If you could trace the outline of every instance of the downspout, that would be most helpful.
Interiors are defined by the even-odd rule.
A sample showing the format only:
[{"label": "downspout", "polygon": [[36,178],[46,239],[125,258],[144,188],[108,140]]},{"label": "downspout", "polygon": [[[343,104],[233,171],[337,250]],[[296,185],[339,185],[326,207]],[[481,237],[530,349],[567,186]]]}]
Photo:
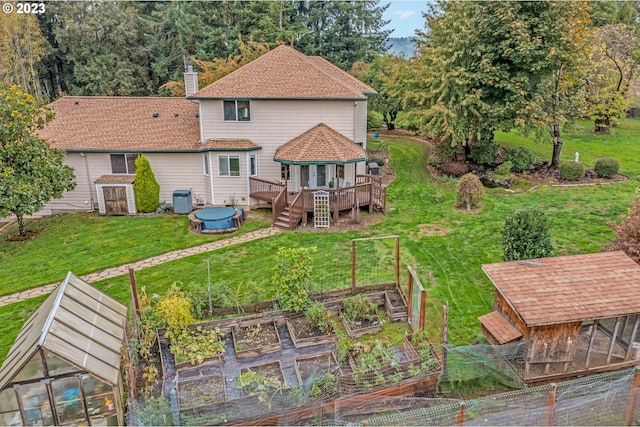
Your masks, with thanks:
[{"label": "downspout", "polygon": [[[246,153],[247,175],[247,206],[251,206],[250,185],[251,171],[250,156],[250,152]],[[257,158],[256,161],[257,163]]]},{"label": "downspout", "polygon": [[212,152],[209,152],[208,158],[209,164],[209,176],[210,182],[211,200],[211,204],[215,204],[214,189],[213,175],[212,162]]},{"label": "downspout", "polygon": [[90,175],[90,171],[89,166],[88,159],[85,153],[81,152],[80,154],[84,159],[86,173],[87,179],[88,187],[90,198],[89,202],[91,210],[93,211],[94,209],[94,205],[93,192],[91,180]]},{"label": "downspout", "polygon": [[357,143],[356,138],[356,118],[357,114],[356,113],[358,102],[356,101],[354,102],[353,119],[353,127],[352,132],[353,138],[352,138],[354,143]]}]

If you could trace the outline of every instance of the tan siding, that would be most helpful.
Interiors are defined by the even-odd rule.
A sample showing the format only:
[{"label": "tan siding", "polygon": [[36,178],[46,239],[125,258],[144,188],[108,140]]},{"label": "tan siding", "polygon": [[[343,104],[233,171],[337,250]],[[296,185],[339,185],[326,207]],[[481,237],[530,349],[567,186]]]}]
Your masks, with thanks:
[{"label": "tan siding", "polygon": [[160,186],[160,202],[173,203],[173,192],[176,190],[191,190],[194,205],[198,197],[208,202],[207,195],[209,193],[207,188],[209,179],[204,175],[202,153],[144,153],[148,159],[155,176]]},{"label": "tan siding", "polygon": [[[234,198],[237,205],[244,206],[248,205],[248,195],[247,180],[248,173],[246,157],[246,152],[212,152],[213,165],[214,199],[213,203],[216,205],[224,205],[231,204]],[[219,176],[219,164],[218,162],[219,156],[238,156],[240,163],[240,176]]]},{"label": "tan siding", "polygon": [[[210,101],[201,101],[203,134],[203,139],[216,138],[244,138],[249,139],[261,146],[261,150],[257,151],[259,164],[259,176],[263,179],[280,181],[280,165],[273,160],[277,148],[318,124],[323,123],[351,139],[354,135],[354,101],[305,101],[299,100],[287,101],[251,100],[251,122],[224,122],[222,114],[222,101],[214,100]],[[365,113],[364,131],[366,133],[366,115]],[[216,193],[216,202],[219,197]]]},{"label": "tan siding", "polygon": [[88,180],[87,170],[87,166],[85,162],[85,158],[78,153],[68,153],[65,158],[64,163],[74,169],[76,187],[71,192],[64,192],[62,199],[55,199],[46,204],[42,211],[38,213],[42,215],[65,211],[86,211],[92,209],[92,203],[94,191],[93,188],[93,182]]}]

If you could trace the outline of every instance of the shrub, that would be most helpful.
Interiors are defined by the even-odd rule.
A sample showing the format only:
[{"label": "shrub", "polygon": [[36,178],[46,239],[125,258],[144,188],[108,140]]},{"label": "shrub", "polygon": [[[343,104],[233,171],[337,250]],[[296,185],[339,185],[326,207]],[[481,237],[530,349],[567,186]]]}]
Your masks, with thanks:
[{"label": "shrub", "polygon": [[561,179],[569,181],[577,181],[583,178],[585,174],[585,168],[583,164],[578,162],[572,161],[562,162],[559,167],[559,174]]},{"label": "shrub", "polygon": [[445,174],[452,177],[460,177],[469,172],[469,168],[466,164],[458,162],[453,162],[443,162],[440,166],[441,171]]},{"label": "shrub", "polygon": [[597,160],[594,167],[595,172],[597,173],[599,177],[610,178],[614,176],[618,173],[620,165],[617,159],[609,157]]},{"label": "shrub", "polygon": [[148,160],[143,155],[139,155],[135,161],[136,168],[134,186],[136,206],[137,210],[140,212],[146,213],[155,212],[159,205],[159,201],[160,187],[156,180]]},{"label": "shrub", "polygon": [[453,145],[447,141],[437,141],[435,145],[435,149],[437,156],[444,160],[452,160],[458,157],[460,153],[460,147],[457,145]]},{"label": "shrub", "polygon": [[371,130],[372,129],[377,129],[381,127],[382,125],[382,120],[380,116],[376,113],[370,110],[367,114],[367,129]]},{"label": "shrub", "polygon": [[513,164],[511,161],[505,161],[496,168],[495,173],[498,175],[503,176],[507,176],[511,175]]},{"label": "shrub", "polygon": [[156,306],[156,310],[167,327],[167,335],[169,339],[176,339],[187,326],[187,325],[195,322],[192,313],[193,308],[191,300],[185,297],[183,292],[178,289],[174,284],[166,296],[159,301]]},{"label": "shrub", "polygon": [[459,207],[466,207],[467,210],[478,207],[483,195],[483,187],[479,178],[475,174],[468,173],[461,177],[457,185],[456,189],[457,203]]},{"label": "shrub", "polygon": [[616,238],[611,245],[610,249],[623,251],[636,262],[640,264],[640,199],[637,199],[628,216],[624,217],[622,222],[618,224],[609,224],[614,230]]},{"label": "shrub", "polygon": [[492,164],[496,163],[500,153],[500,145],[493,141],[480,141],[479,143],[469,147],[470,149],[468,157],[477,164]]},{"label": "shrub", "polygon": [[505,158],[508,162],[509,160],[512,164],[511,171],[517,173],[521,173],[531,169],[535,163],[535,154],[529,149],[525,147],[515,147],[515,148],[507,150]]},{"label": "shrub", "polygon": [[333,326],[330,312],[327,309],[321,302],[313,302],[306,311],[305,315],[308,321],[311,325],[316,327],[322,331],[323,333],[328,334],[333,331]]},{"label": "shrub", "polygon": [[547,257],[551,255],[553,250],[551,240],[549,219],[543,210],[536,207],[512,211],[506,219],[502,234],[501,242],[503,250],[503,259],[506,261],[530,259]]}]

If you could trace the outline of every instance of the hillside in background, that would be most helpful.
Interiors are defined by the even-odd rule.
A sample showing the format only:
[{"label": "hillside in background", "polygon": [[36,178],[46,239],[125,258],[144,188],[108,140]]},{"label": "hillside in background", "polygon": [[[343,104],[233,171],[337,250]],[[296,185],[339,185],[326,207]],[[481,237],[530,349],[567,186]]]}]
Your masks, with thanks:
[{"label": "hillside in background", "polygon": [[388,42],[389,46],[388,53],[394,56],[400,57],[409,58],[415,55],[415,46],[412,42],[410,37],[406,37],[396,38],[390,37]]}]

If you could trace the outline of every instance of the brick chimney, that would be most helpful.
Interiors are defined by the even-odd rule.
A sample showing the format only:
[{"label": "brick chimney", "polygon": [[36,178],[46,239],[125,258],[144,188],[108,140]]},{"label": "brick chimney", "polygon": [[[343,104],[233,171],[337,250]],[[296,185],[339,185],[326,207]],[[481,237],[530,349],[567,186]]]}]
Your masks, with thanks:
[{"label": "brick chimney", "polygon": [[188,97],[194,94],[199,91],[198,82],[198,73],[193,71],[193,64],[187,63],[186,67],[186,71],[184,74],[185,91],[186,97]]}]

